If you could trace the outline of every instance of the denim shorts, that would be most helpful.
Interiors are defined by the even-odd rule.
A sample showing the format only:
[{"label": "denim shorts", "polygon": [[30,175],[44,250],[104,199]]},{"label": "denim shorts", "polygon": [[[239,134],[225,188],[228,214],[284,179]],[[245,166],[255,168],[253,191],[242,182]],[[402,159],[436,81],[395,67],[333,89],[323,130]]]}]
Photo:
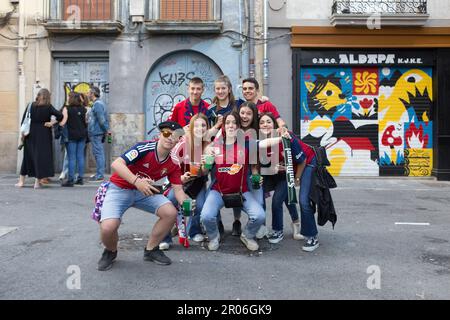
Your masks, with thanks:
[{"label": "denim shorts", "polygon": [[108,219],[121,219],[126,210],[132,207],[156,214],[159,208],[164,205],[171,202],[165,196],[161,195],[146,196],[136,189],[123,189],[111,182],[106,193],[101,212],[101,221]]}]

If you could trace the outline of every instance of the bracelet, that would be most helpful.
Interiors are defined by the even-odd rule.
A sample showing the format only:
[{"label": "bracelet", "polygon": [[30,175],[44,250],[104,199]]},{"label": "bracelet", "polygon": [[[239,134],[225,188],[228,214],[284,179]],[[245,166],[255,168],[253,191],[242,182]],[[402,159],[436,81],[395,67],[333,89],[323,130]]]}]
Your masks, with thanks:
[{"label": "bracelet", "polygon": [[135,180],[134,180],[133,184],[134,186],[139,178],[139,176],[136,176]]}]

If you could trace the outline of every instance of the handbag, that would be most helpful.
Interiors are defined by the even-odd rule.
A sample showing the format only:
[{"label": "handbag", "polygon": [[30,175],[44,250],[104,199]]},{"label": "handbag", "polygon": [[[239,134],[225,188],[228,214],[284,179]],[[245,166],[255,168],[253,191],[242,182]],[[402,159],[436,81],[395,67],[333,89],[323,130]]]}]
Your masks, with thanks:
[{"label": "handbag", "polygon": [[218,184],[217,184],[223,200],[225,208],[239,208],[243,207],[244,197],[243,199],[242,187],[245,170],[242,170],[242,174],[240,186],[240,192],[237,193],[223,194],[220,188],[219,182]]},{"label": "handbag", "polygon": [[207,176],[202,176],[196,178],[189,181],[185,184],[183,186],[184,191],[187,195],[193,199],[195,199],[203,188],[207,180]]},{"label": "handbag", "polygon": [[31,122],[31,102],[27,107],[26,114],[24,120],[21,125],[20,131],[21,133],[24,137],[28,136],[30,132]]}]

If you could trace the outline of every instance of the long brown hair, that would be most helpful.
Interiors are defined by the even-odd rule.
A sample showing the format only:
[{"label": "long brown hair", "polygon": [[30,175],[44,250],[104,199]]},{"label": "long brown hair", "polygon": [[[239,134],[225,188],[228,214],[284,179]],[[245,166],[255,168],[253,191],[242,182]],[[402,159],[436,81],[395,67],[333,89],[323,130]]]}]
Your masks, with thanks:
[{"label": "long brown hair", "polygon": [[[194,153],[194,136],[195,138],[194,131],[195,121],[199,119],[205,121],[208,130],[210,129],[210,125],[207,116],[202,113],[198,113],[191,118],[189,125],[189,135],[188,140],[189,138],[190,152],[190,156],[191,162],[193,162],[195,154]],[[202,139],[202,153],[204,148],[210,142],[206,140],[208,139]]]},{"label": "long brown hair", "polygon": [[36,104],[39,106],[50,105],[51,103],[51,94],[48,89],[42,88],[44,89],[40,89],[37,95],[36,100]]},{"label": "long brown hair", "polygon": [[[236,103],[232,88],[232,84],[230,80],[227,75],[222,75],[214,81],[214,86],[218,83],[225,83],[225,84],[228,88],[229,92],[228,96],[229,100],[229,104],[234,108]],[[219,101],[218,97],[216,95],[213,99],[213,104],[218,105]]]}]

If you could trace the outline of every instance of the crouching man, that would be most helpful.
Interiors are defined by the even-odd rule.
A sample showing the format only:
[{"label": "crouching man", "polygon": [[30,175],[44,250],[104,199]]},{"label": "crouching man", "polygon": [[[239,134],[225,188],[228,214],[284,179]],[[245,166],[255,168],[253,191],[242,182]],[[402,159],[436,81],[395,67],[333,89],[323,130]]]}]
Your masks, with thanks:
[{"label": "crouching man", "polygon": [[189,198],[184,192],[182,188],[180,167],[172,161],[170,154],[172,149],[180,139],[184,132],[181,126],[177,122],[162,122],[158,127],[161,133],[158,140],[142,142],[135,145],[112,163],[112,167],[115,172],[111,177],[101,210],[100,226],[101,240],[105,247],[103,254],[98,263],[98,270],[104,271],[110,269],[117,255],[118,231],[122,217],[126,210],[133,207],[156,214],[159,218],[152,230],[147,245],[144,249],[144,260],[151,261],[163,265],[171,265],[171,260],[160,250],[158,245],[169,232],[176,220],[177,210],[174,206],[153,183],[167,176],[173,187],[177,201],[181,204],[184,200]]}]

